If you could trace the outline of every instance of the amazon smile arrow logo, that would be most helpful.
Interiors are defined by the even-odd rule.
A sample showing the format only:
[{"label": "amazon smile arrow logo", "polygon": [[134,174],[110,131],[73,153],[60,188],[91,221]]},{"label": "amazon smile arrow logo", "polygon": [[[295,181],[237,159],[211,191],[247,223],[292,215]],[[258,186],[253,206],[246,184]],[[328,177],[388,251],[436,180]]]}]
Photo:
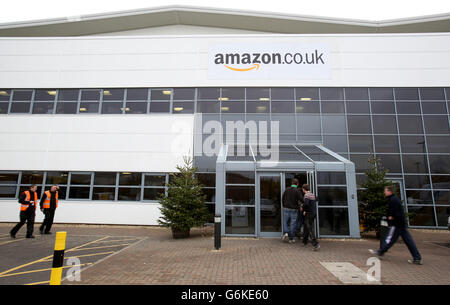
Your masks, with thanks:
[{"label": "amazon smile arrow logo", "polygon": [[233,71],[237,71],[241,72],[248,71],[255,69],[258,70],[260,65],[258,64],[254,64],[252,67],[248,68],[235,68],[225,65],[224,66],[229,69]]}]

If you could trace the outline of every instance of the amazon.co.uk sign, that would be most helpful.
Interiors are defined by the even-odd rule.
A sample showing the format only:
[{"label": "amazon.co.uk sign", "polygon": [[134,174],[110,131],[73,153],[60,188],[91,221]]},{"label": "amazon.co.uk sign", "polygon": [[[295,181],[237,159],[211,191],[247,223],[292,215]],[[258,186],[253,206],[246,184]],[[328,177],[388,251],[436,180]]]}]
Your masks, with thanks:
[{"label": "amazon.co.uk sign", "polygon": [[210,45],[208,55],[208,79],[271,79],[275,80],[290,79],[329,79],[331,75],[330,53],[328,49],[327,45],[321,44],[298,43],[294,44],[288,43],[282,43],[278,44],[226,44]]}]

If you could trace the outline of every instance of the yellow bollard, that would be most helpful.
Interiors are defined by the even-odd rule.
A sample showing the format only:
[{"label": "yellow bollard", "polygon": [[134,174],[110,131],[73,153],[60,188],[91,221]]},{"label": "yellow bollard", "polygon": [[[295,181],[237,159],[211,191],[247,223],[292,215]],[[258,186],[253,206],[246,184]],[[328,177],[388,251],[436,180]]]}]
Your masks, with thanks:
[{"label": "yellow bollard", "polygon": [[54,252],[52,268],[51,272],[50,285],[60,285],[61,283],[62,273],[62,269],[64,261],[64,256],[66,236],[66,232],[57,232],[56,234]]}]

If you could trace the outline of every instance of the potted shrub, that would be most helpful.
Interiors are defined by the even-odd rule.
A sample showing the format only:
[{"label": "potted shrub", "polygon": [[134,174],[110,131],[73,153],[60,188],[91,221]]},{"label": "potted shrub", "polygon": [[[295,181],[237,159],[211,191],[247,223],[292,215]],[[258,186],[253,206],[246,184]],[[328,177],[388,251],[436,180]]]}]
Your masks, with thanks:
[{"label": "potted shrub", "polygon": [[178,173],[171,175],[171,180],[168,184],[168,191],[167,196],[161,194],[159,198],[161,216],[158,222],[161,226],[171,227],[173,238],[184,238],[189,237],[191,227],[198,227],[203,225],[207,222],[209,215],[208,209],[205,204],[206,196],[202,191],[202,187],[195,174],[197,170],[193,165],[193,159],[189,157],[184,157],[184,164],[181,166],[177,166]]},{"label": "potted shrub", "polygon": [[387,170],[383,169],[380,160],[378,160],[372,155],[368,159],[369,167],[365,173],[367,180],[361,186],[362,190],[358,193],[359,205],[359,216],[363,232],[375,230],[377,238],[379,237],[380,227],[380,219],[387,214],[387,202],[384,193],[384,187],[393,183],[386,179]]}]

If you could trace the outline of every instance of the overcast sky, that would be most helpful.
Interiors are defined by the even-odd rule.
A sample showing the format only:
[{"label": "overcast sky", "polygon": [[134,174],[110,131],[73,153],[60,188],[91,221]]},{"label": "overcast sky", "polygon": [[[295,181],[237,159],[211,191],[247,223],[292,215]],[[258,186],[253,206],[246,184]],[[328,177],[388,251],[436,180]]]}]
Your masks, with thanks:
[{"label": "overcast sky", "polygon": [[246,10],[292,14],[367,20],[383,20],[446,13],[450,13],[450,0],[278,0],[274,1],[264,0],[229,0],[225,1],[203,0],[179,0],[175,1],[165,0],[82,0],[2,0],[0,23],[63,17],[71,17],[75,16],[144,8],[158,7],[170,5],[185,5]]}]

